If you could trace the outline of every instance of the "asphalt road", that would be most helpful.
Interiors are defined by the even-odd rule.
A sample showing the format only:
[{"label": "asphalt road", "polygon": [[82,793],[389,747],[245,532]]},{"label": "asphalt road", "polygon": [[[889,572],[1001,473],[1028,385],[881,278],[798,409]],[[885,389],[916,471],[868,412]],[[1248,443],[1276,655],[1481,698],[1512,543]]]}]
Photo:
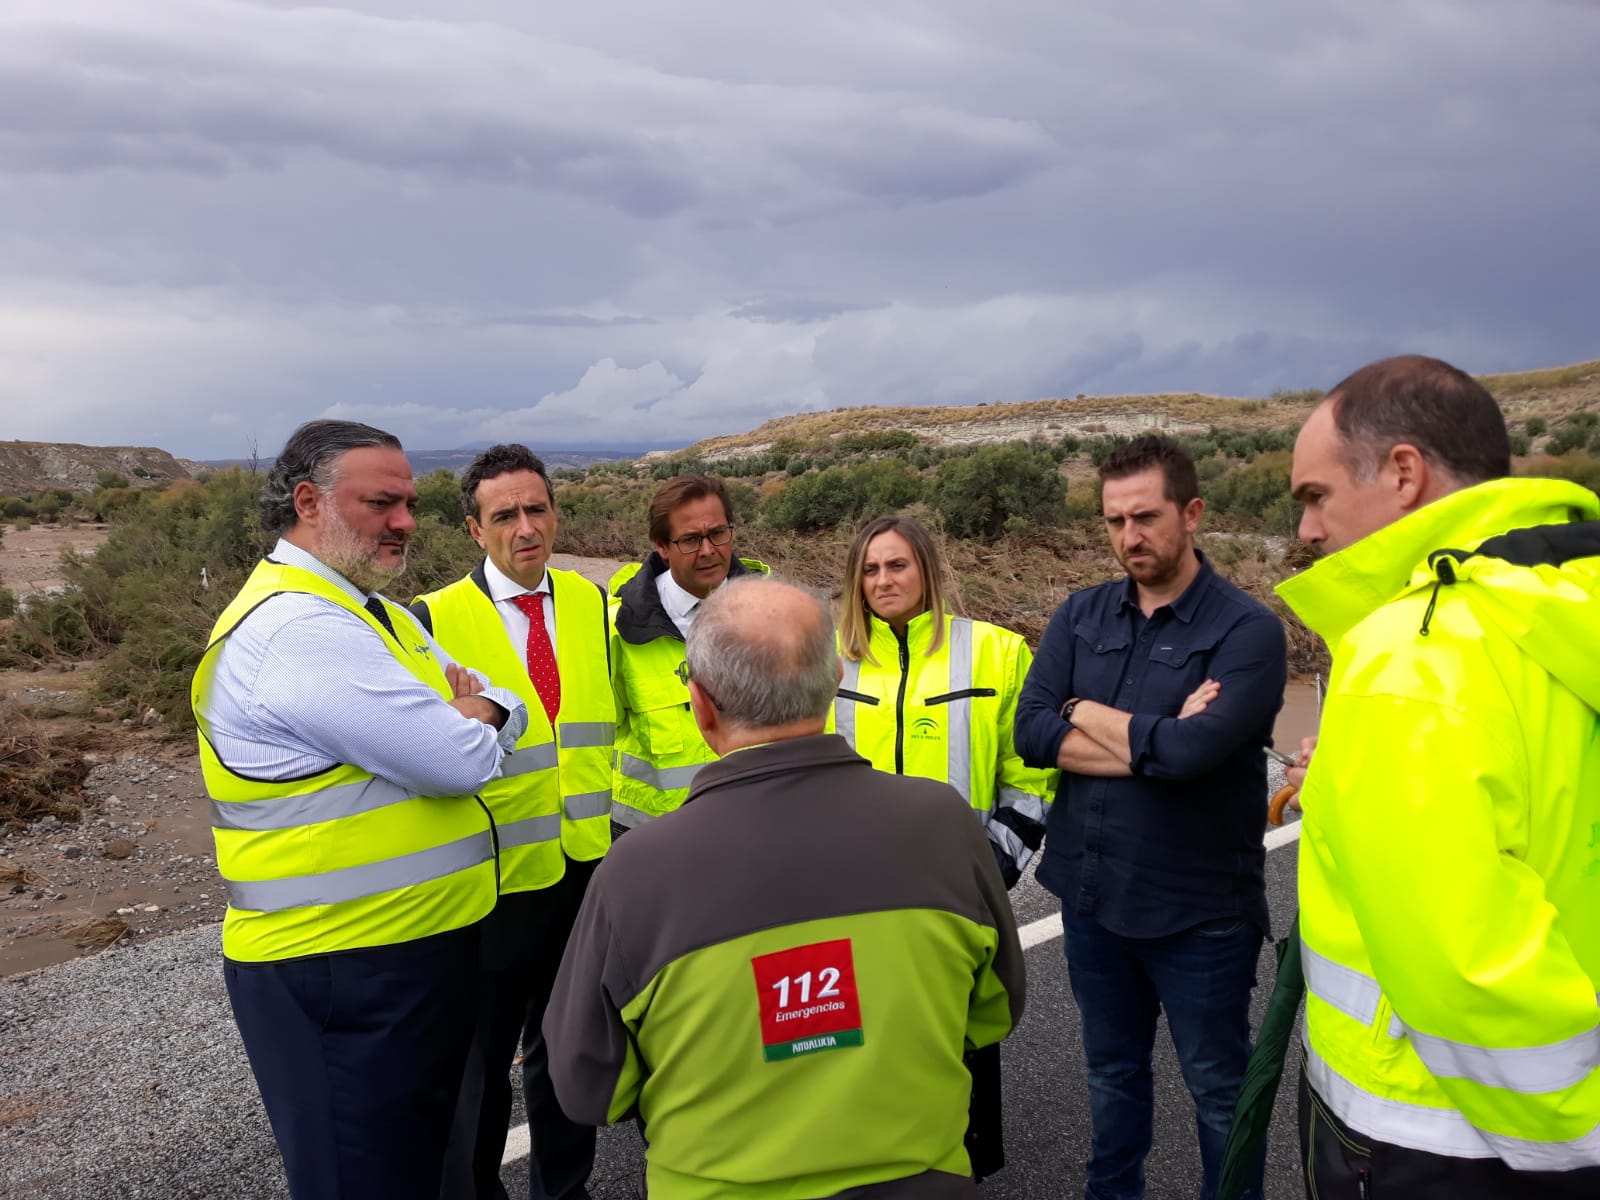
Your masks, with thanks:
[{"label": "asphalt road", "polygon": [[[286,1197],[282,1167],[228,1011],[222,985],[217,927],[211,926],[0,982],[0,1197],[36,1200],[118,1197]],[[982,1187],[986,1200],[1060,1200],[1080,1195],[1088,1131],[1084,1067],[1052,900],[1030,878],[1012,894],[1020,925],[1047,920],[1032,936],[1046,938],[1028,950],[1029,994],[1025,1020],[1005,1045],[1007,1168]],[[1156,1138],[1148,1166],[1150,1200],[1195,1196],[1200,1176],[1191,1105],[1164,1032],[1158,1040]],[[603,1131],[591,1191],[595,1200],[631,1200],[641,1163],[638,1135],[630,1125]],[[1292,1069],[1282,1088],[1270,1146],[1268,1196],[1285,1200],[1303,1195],[1295,1166]],[[1268,883],[1274,920],[1280,933],[1294,912],[1295,856],[1292,842],[1268,855]],[[503,1173],[511,1196],[526,1196],[526,1163],[510,1162]],[[1258,1016],[1271,984],[1271,954],[1264,950],[1256,1003]]]}]

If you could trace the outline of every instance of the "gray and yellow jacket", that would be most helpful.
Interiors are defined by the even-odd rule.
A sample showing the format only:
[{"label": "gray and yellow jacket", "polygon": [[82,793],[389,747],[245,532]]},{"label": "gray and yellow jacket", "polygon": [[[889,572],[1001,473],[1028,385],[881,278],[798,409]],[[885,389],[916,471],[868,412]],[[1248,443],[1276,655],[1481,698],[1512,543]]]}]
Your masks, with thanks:
[{"label": "gray and yellow jacket", "polygon": [[[669,568],[660,554],[653,551],[640,563],[629,563],[614,574],[609,583],[613,629],[611,671],[618,720],[611,820],[630,828],[679,808],[700,766],[716,758],[700,734],[689,706],[688,689],[681,672],[685,657],[684,638],[660,601],[655,580]],[[750,573],[769,574],[767,566],[755,559],[733,559],[728,578]]]},{"label": "gray and yellow jacket", "polygon": [[1025,969],[1012,912],[986,836],[959,795],[945,783],[878,773],[837,735],[822,734],[743,749],[700,770],[684,808],[670,821],[650,823],[616,845],[594,877],[572,935],[544,1025],[556,1093],[571,1119],[598,1125],[640,1115],[648,1138],[647,1185],[653,1200],[711,1197],[954,1197],[974,1194],[964,1142],[971,1082],[962,1054],[1004,1039],[1022,1015]]}]

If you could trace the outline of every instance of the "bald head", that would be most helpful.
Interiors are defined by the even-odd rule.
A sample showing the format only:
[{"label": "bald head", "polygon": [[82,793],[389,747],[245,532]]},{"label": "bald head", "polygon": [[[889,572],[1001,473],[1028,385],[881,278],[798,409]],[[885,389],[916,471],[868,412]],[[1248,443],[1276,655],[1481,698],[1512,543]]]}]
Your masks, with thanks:
[{"label": "bald head", "polygon": [[736,577],[712,593],[698,608],[687,639],[687,656],[691,677],[713,698],[722,720],[750,729],[766,729],[824,720],[837,688],[839,675],[832,617],[822,599],[799,587],[763,577]]}]

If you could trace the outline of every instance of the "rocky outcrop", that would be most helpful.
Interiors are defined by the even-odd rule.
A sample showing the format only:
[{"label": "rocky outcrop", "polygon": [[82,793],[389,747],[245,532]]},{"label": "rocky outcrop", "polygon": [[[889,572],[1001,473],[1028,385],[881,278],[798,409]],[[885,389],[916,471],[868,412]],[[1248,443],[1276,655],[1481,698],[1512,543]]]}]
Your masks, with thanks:
[{"label": "rocky outcrop", "polygon": [[0,495],[24,495],[55,486],[82,493],[92,490],[102,472],[113,472],[127,478],[131,485],[161,487],[175,479],[189,478],[194,473],[165,450],[152,447],[96,446],[66,443],[0,441]]}]

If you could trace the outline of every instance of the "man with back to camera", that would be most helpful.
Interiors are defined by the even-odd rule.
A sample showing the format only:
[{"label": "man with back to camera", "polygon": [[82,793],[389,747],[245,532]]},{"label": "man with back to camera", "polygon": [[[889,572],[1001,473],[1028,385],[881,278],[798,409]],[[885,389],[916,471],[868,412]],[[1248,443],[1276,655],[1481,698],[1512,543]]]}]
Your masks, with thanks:
[{"label": "man with back to camera", "polygon": [[793,585],[756,578],[731,581],[706,600],[688,636],[688,683],[697,724],[720,759],[700,769],[685,805],[668,820],[649,823],[618,843],[594,877],[567,951],[545,1024],[557,1092],[570,1116],[599,1124],[639,1116],[645,1133],[648,1191],[653,1196],[938,1198],[976,1195],[964,1142],[970,1083],[962,1052],[1002,1040],[1022,1015],[1023,956],[1003,882],[983,831],[958,793],[944,782],[879,773],[824,725],[841,674],[826,604]]},{"label": "man with back to camera", "polygon": [[1305,774],[1299,876],[1302,960],[1307,990],[1299,1122],[1308,1195],[1556,1198],[1600,1196],[1600,607],[1600,505],[1592,491],[1566,481],[1511,477],[1510,441],[1500,408],[1480,382],[1438,359],[1410,355],[1372,363],[1336,385],[1311,414],[1295,442],[1291,486],[1304,509],[1299,535],[1325,556],[1278,591],[1332,650],[1333,665],[1315,753]]},{"label": "man with back to camera", "polygon": [[475,794],[494,777],[528,721],[523,701],[455,664],[402,608],[376,593],[403,570],[417,492],[399,440],[356,422],[321,420],[296,429],[267,477],[261,505],[263,523],[279,540],[218,620],[193,682],[193,702],[219,866],[230,900],[223,928],[224,975],[233,1011],[297,1200],[437,1198],[447,1133],[472,1030],[479,921],[495,904],[496,849],[489,815]]},{"label": "man with back to camera", "polygon": [[710,476],[684,476],[665,481],[652,497],[648,510],[649,536],[654,550],[639,563],[622,567],[610,580],[613,619],[612,670],[619,724],[612,815],[614,835],[672,811],[682,804],[698,768],[715,757],[696,727],[682,673],[685,639],[701,603],[727,579],[769,570],[762,562],[736,557],[734,517],[723,480]]},{"label": "man with back to camera", "polygon": [[500,899],[482,927],[482,990],[473,1050],[463,1083],[446,1168],[444,1199],[501,1200],[506,1194],[500,1179],[512,1098],[507,1072],[521,1036],[524,1097],[530,1134],[529,1195],[535,1200],[584,1197],[595,1154],[595,1130],[566,1119],[551,1088],[541,1024],[560,959],[590,875],[610,844],[611,760],[616,718],[609,676],[609,626],[604,589],[576,573],[548,567],[560,514],[545,463],[524,446],[501,444],[481,452],[462,474],[461,495],[468,531],[487,556],[466,578],[415,600],[411,610],[449,653],[487,667],[525,701],[530,719],[498,778],[481,793],[494,818],[500,855]]},{"label": "man with back to camera", "polygon": [[[1267,790],[1265,757],[1287,675],[1285,634],[1272,612],[1220,577],[1193,543],[1203,511],[1193,462],[1181,446],[1165,437],[1144,436],[1114,450],[1100,468],[1103,512],[1113,552],[1126,577],[1074,593],[1052,616],[1019,700],[1015,744],[1029,766],[1062,768],[1037,878],[1062,901],[1065,952],[1088,1064],[1092,1142],[1084,1194],[1087,1200],[1134,1200],[1145,1195],[1144,1163],[1153,1138],[1152,1053],[1158,1013],[1164,1011],[1196,1114],[1205,1198],[1211,1197],[1250,1048],[1249,1007],[1260,947],[1270,930],[1264,879]],[[1247,1195],[1260,1197],[1262,1163]]]}]

